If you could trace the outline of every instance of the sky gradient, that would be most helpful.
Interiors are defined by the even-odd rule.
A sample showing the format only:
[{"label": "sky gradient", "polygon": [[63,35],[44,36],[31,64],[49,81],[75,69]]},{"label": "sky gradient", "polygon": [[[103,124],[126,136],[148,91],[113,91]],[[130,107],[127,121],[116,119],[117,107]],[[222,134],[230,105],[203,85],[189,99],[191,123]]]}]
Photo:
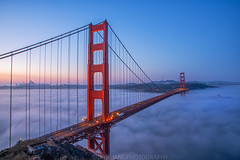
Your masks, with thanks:
[{"label": "sky gradient", "polygon": [[147,74],[154,80],[164,80],[169,79],[178,80],[179,72],[186,72],[186,81],[211,81],[215,80],[226,81],[240,81],[240,29],[240,1],[229,1],[225,0],[213,1],[146,1],[129,1],[125,0],[119,1],[79,1],[75,0],[61,1],[54,0],[50,1],[44,0],[40,1],[20,0],[0,0],[0,54],[37,42],[68,31],[92,22],[94,24],[107,19],[110,24],[133,56]]}]

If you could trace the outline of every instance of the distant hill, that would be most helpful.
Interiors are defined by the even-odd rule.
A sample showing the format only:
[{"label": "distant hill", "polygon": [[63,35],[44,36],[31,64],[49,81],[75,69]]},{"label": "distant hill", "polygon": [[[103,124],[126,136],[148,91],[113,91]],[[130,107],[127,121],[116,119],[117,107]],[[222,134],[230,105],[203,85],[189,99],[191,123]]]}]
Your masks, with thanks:
[{"label": "distant hill", "polygon": [[234,82],[220,81],[209,81],[205,82],[202,82],[209,85],[240,85],[240,82]]},{"label": "distant hill", "polygon": [[[143,84],[142,83],[138,84],[134,83],[120,84],[109,85],[109,88],[112,89],[124,89],[132,91],[136,91],[153,92],[167,92],[177,88],[179,88],[180,85],[179,82],[172,80],[168,80],[164,81],[157,81],[153,82],[156,84],[151,83],[147,83]],[[58,85],[52,84],[54,85],[46,84],[39,84],[32,82],[31,81],[30,88],[31,89],[69,89],[87,89],[87,85],[86,84],[82,85],[70,84],[71,85],[66,84]],[[203,83],[199,82],[187,82],[186,84],[186,88],[188,88],[190,90],[200,89],[209,88],[213,87],[215,83],[210,84],[206,82]],[[17,84],[13,86],[13,89],[24,89],[29,88],[29,84],[21,83],[23,84]],[[11,87],[7,86],[0,86],[0,89],[8,89]],[[96,90],[97,89],[101,89],[102,86],[100,85],[95,85]]]},{"label": "distant hill", "polygon": [[154,81],[154,83],[159,84],[172,84],[177,83],[177,81],[171,80],[168,80],[164,81]]},{"label": "distant hill", "polygon": [[[117,89],[125,89],[133,91],[137,91],[154,92],[167,92],[180,87],[180,83],[172,80],[167,80],[169,81],[157,81],[153,82],[157,85],[152,84],[154,83],[139,84],[131,83],[132,84],[115,85],[111,85],[110,88]],[[190,90],[202,89],[209,88],[213,88],[214,86],[206,84],[207,83],[193,82],[188,82],[184,85]]]}]

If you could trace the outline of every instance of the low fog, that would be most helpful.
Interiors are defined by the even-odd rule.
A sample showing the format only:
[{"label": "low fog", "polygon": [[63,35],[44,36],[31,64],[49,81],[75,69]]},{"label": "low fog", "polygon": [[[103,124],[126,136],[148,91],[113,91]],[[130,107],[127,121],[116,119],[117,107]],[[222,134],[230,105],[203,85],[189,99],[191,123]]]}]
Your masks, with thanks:
[{"label": "low fog", "polygon": [[240,86],[232,86],[230,87],[223,87],[210,89],[191,91],[184,96],[176,95],[156,104],[121,122],[111,129],[111,154],[116,155],[134,154],[141,155],[145,154],[150,155],[157,155],[155,154],[168,155],[168,159],[240,159],[240,153]]},{"label": "low fog", "polygon": [[[16,144],[19,138],[25,141],[26,137],[26,103],[27,105],[27,132],[29,132],[29,101],[30,103],[30,133],[30,138],[34,138],[51,132],[56,130],[58,125],[58,129],[64,128],[68,126],[68,90],[66,89],[59,90],[53,89],[52,90],[48,89],[39,89],[30,89],[30,100],[29,97],[29,89],[26,94],[26,89],[13,89],[12,120],[12,145]],[[0,89],[0,110],[1,108],[0,117],[0,149],[3,149],[9,146],[10,118],[10,106],[9,89]],[[115,89],[110,89],[110,105],[113,107],[110,107],[110,112],[118,109],[122,107],[127,104],[127,98],[129,104],[133,104],[138,102],[138,96],[137,92]],[[79,89],[78,93],[79,101],[78,99],[79,115],[79,122],[83,121],[87,114],[87,89]],[[69,96],[70,94],[70,126],[77,123],[77,89],[70,89]],[[101,107],[101,103],[98,99],[95,104],[95,117],[102,113]],[[152,97],[156,96],[156,93],[147,93],[146,97],[141,97],[143,98]],[[44,107],[45,105],[46,124],[45,133],[44,130]],[[39,103],[40,105],[40,135],[39,132]],[[60,114],[60,105],[62,109],[61,117]],[[57,115],[59,120],[57,126]],[[133,97],[130,99],[125,96]],[[57,113],[57,105],[59,113]],[[60,91],[61,93],[61,101],[60,98]],[[39,101],[39,94],[40,96],[40,104]],[[127,94],[123,94],[124,91]],[[29,137],[28,133],[27,138]]]},{"label": "low fog", "polygon": [[[176,95],[166,99],[128,118],[112,127],[110,135],[111,143],[111,155],[167,155],[169,159],[240,159],[240,86],[229,86],[227,87],[222,87],[191,91],[183,95]],[[15,100],[13,106],[14,110],[13,115],[13,135],[12,141],[14,145],[20,136],[25,140],[25,104],[23,91],[14,91]],[[0,122],[0,150],[9,146],[9,92],[0,90],[0,105],[1,109]],[[37,137],[39,133],[38,126],[38,91],[32,91],[31,105],[35,107],[31,107],[31,138]],[[71,123],[76,123],[76,93],[71,91]],[[67,126],[67,92],[64,92],[62,101],[63,107],[62,127]],[[79,116],[81,118],[87,113],[84,107],[86,104],[86,96],[79,102],[79,106],[82,111]],[[56,105],[53,105],[53,119],[52,130],[56,130]],[[43,95],[41,95],[41,136],[43,133]],[[47,132],[51,132],[49,122],[46,128]],[[86,140],[79,143],[86,147]],[[56,102],[56,94],[53,98],[53,103]],[[46,117],[48,121],[50,117],[48,113]],[[49,96],[47,96],[46,102],[49,102]],[[50,111],[47,108],[47,113]]]}]

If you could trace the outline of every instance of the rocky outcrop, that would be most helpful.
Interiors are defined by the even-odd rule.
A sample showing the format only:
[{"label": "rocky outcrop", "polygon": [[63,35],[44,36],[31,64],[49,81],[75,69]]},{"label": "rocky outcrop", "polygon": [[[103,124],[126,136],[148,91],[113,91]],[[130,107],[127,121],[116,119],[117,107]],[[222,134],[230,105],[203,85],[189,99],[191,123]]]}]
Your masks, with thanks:
[{"label": "rocky outcrop", "polygon": [[43,144],[31,145],[30,141],[29,143],[28,143],[24,141],[21,141],[13,147],[9,149],[6,149],[0,152],[0,159],[3,160],[18,160],[22,159],[35,160],[81,160],[85,159],[92,160],[99,160],[103,159],[101,158],[84,148],[80,146],[75,146],[71,144],[67,143],[61,143],[55,140],[52,139]]}]

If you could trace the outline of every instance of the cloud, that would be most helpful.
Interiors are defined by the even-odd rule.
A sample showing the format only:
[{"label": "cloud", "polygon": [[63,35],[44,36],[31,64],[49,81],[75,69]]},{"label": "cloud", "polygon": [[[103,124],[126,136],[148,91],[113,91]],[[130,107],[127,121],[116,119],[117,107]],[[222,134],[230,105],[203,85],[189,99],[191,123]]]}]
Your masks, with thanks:
[{"label": "cloud", "polygon": [[[225,88],[220,88],[197,91],[192,91],[184,96],[176,95],[156,104],[121,122],[111,129],[111,154],[167,154],[170,159],[239,159],[240,155],[240,126],[238,122],[240,121],[240,103],[239,101],[240,97],[239,93],[236,97],[235,91],[240,89],[240,87],[232,87],[231,89]],[[223,95],[216,98],[217,94]],[[228,92],[224,92],[225,89],[228,89]]]},{"label": "cloud", "polygon": [[[160,155],[168,155],[168,159],[239,159],[240,155],[240,102],[239,85],[232,87],[228,87],[191,91],[184,96],[178,95],[172,96],[128,118],[111,128],[110,136],[111,142],[111,154],[136,154],[141,155],[145,154]],[[14,144],[20,136],[25,140],[25,108],[26,106],[24,92],[14,92],[13,132],[12,139]],[[0,135],[1,139],[0,144],[1,149],[8,147],[9,125],[9,98],[2,98],[0,104],[1,109],[0,124]],[[31,90],[31,137],[37,137],[39,132],[38,127],[39,126],[38,119],[38,106],[39,96],[37,90]],[[62,119],[63,127],[67,127],[67,104],[68,106],[67,90],[64,89],[62,99]],[[71,91],[71,95],[70,107],[71,123],[76,122],[76,95],[75,91]],[[52,108],[53,112],[52,116],[53,120],[52,129],[56,129],[57,106],[56,102],[58,97],[54,93],[52,99],[53,103]],[[49,92],[47,92],[46,99],[46,118],[47,122],[46,129],[50,133],[50,118],[49,111],[50,101]],[[86,96],[79,101],[80,117],[86,115]],[[43,133],[43,111],[44,107],[43,94],[41,94],[41,104],[40,108],[41,114],[41,136]],[[86,140],[78,143],[86,147]],[[118,93],[118,100],[122,100],[121,99]]]}]

